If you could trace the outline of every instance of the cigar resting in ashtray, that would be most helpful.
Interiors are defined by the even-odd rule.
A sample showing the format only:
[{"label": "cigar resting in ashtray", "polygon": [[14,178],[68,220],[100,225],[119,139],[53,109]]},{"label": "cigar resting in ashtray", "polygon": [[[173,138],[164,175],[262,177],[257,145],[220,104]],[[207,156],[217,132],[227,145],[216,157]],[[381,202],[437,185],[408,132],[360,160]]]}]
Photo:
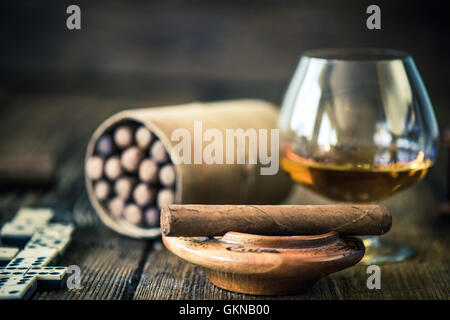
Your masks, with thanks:
[{"label": "cigar resting in ashtray", "polygon": [[338,204],[334,205],[171,205],[161,208],[161,230],[165,236],[220,236],[231,231],[262,235],[313,235],[334,231],[349,235],[380,235],[386,233],[391,228],[392,218],[390,212],[385,206],[375,205]]}]

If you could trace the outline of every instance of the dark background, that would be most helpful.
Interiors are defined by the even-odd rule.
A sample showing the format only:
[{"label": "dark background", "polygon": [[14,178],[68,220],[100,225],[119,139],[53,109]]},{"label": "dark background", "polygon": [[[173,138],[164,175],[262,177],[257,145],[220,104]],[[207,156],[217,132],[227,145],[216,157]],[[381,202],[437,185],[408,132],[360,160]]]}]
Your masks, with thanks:
[{"label": "dark background", "polygon": [[[8,1],[2,0],[0,7],[0,150],[3,154],[40,153],[52,152],[61,160],[68,151],[82,155],[89,137],[97,125],[108,116],[124,108],[149,106],[249,97],[265,99],[279,104],[302,51],[315,48],[353,46],[386,47],[408,51],[414,58],[430,94],[441,129],[450,124],[449,93],[450,49],[449,14],[442,1],[338,1],[326,0],[304,1],[233,1]],[[378,4],[381,8],[382,30],[368,30],[366,26],[366,7],[371,4]],[[66,29],[66,7],[71,4],[80,5],[82,29],[73,31]],[[57,138],[64,140],[62,144],[54,143]]]},{"label": "dark background", "polygon": [[[433,98],[435,91],[449,83],[449,16],[443,2],[421,1],[338,1],[326,0],[304,1],[197,1],[79,1],[2,1],[0,17],[2,49],[0,53],[1,85],[3,95],[12,91],[89,92],[121,97],[127,96],[152,99],[163,91],[179,92],[192,90],[194,98],[203,100],[253,96],[278,102],[303,50],[323,47],[360,46],[386,47],[408,51],[413,55]],[[365,26],[367,5],[376,3],[382,8],[382,30],[368,30]],[[82,30],[71,31],[66,28],[66,9],[69,4],[79,4],[82,12]]]}]

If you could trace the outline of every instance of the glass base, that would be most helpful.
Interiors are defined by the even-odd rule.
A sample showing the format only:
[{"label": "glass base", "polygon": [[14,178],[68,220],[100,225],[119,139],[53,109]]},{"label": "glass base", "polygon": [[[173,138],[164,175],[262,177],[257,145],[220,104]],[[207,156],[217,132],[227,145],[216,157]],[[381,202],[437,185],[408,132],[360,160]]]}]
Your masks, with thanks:
[{"label": "glass base", "polygon": [[411,246],[405,245],[382,239],[378,237],[372,236],[374,237],[361,237],[363,241],[366,248],[366,252],[363,258],[360,262],[360,264],[367,265],[371,265],[376,264],[376,265],[389,263],[400,262],[405,260],[415,255],[417,251]]}]

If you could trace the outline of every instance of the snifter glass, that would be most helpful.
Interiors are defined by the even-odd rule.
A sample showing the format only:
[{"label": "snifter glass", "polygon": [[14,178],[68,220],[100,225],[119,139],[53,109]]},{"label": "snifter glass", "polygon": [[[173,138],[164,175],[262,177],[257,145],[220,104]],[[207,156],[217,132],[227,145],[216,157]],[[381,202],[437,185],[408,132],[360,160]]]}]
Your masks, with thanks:
[{"label": "snifter glass", "polygon": [[[379,201],[420,181],[434,163],[437,153],[438,128],[431,102],[419,73],[411,56],[403,52],[384,49],[343,48],[307,51],[303,54],[285,95],[279,123],[282,136],[281,151],[281,167],[290,174],[293,180],[331,199],[342,202],[369,203]],[[364,239],[368,251],[362,262],[369,264],[401,261],[414,254],[414,248],[372,237]]]}]

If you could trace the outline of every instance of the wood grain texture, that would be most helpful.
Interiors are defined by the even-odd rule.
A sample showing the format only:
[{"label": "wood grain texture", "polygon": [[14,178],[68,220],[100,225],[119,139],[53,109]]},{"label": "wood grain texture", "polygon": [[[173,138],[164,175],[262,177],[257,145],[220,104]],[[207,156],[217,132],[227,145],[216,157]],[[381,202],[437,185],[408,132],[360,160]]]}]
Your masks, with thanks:
[{"label": "wood grain texture", "polygon": [[108,299],[128,299],[133,291],[133,284],[140,260],[144,251],[145,242],[128,239],[124,239],[119,237],[103,227],[99,227],[78,229],[74,235],[75,240],[70,246],[66,255],[60,263],[65,266],[72,265],[78,265],[81,270],[81,289],[67,289],[56,291],[39,291],[34,295],[33,299],[85,299],[89,300]]}]

